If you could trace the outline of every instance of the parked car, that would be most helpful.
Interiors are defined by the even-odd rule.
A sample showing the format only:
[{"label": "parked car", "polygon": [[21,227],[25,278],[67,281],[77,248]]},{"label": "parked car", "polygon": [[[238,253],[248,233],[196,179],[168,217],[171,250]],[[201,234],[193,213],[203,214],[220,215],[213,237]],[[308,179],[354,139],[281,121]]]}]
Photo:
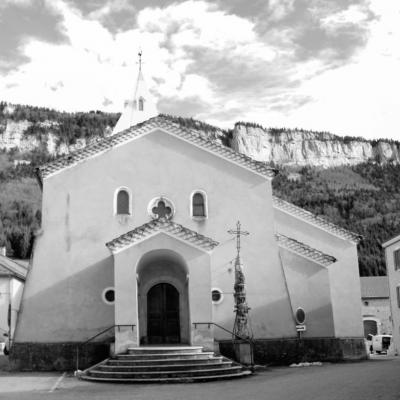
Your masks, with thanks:
[{"label": "parked car", "polygon": [[376,353],[378,354],[383,353],[387,353],[387,351],[391,343],[392,339],[392,335],[373,335],[372,338],[371,342],[370,349],[371,353],[377,352]]}]

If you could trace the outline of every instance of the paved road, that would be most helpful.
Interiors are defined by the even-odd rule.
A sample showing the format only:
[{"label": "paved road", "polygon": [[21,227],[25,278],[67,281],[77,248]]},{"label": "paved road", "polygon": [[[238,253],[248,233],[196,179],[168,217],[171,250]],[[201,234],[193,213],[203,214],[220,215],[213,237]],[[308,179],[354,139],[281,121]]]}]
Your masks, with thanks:
[{"label": "paved road", "polygon": [[400,357],[393,358],[379,357],[372,360],[358,363],[336,364],[298,368],[273,368],[258,372],[255,376],[238,380],[196,384],[132,385],[124,384],[103,384],[80,381],[71,376],[59,374],[21,373],[0,373],[0,399],[19,400],[52,399],[93,399],[100,400],[119,399],[142,400],[202,400],[206,398],[214,400],[244,400],[296,400],[300,399],[315,400],[400,400]]}]

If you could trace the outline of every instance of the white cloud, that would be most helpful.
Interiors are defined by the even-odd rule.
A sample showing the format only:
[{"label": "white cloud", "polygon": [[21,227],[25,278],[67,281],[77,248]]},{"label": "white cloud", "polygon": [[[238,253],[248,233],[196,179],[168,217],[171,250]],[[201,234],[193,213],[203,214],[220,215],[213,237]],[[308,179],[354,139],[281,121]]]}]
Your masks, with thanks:
[{"label": "white cloud", "polygon": [[356,4],[356,5],[352,4],[346,9],[324,17],[320,21],[322,26],[328,31],[333,31],[340,27],[351,24],[351,25],[355,24],[360,25],[366,25],[370,15],[369,10],[365,5]]},{"label": "white cloud", "polygon": [[2,0],[0,4],[0,8],[5,7],[10,5],[27,6],[31,5],[32,4],[34,0]]},{"label": "white cloud", "polygon": [[134,5],[128,0],[107,0],[104,5],[96,10],[89,13],[89,18],[96,20],[102,20],[106,17],[112,12],[131,11],[135,11]]},{"label": "white cloud", "polygon": [[[272,32],[268,38],[259,37],[254,22],[225,12],[203,1],[189,0],[162,8],[146,8],[138,12],[137,27],[113,35],[101,22],[113,6],[122,8],[128,5],[127,0],[111,0],[87,18],[62,0],[57,0],[50,3],[64,15],[63,25],[70,42],[56,45],[34,40],[25,42],[24,53],[32,60],[0,79],[0,90],[3,99],[17,103],[26,103],[70,110],[106,109],[110,111],[120,111],[124,100],[133,89],[137,68],[136,62],[138,48],[144,49],[144,68],[148,85],[159,97],[182,104],[196,96],[207,105],[207,113],[194,115],[217,125],[229,127],[237,120],[253,121],[268,126],[301,127],[369,137],[386,136],[400,139],[397,129],[399,125],[398,108],[400,48],[399,4],[373,0],[370,7],[380,17],[372,23],[368,46],[355,58],[353,64],[326,71],[325,56],[296,63],[290,62],[293,51],[289,46],[290,42],[281,43],[291,34],[286,28],[277,33]],[[225,58],[225,70],[237,62],[256,67],[258,73],[266,72],[262,80],[248,80],[253,86],[246,89],[245,94],[218,88],[219,82],[211,79],[206,71],[189,70],[197,62],[195,50],[211,50]],[[364,24],[367,15],[365,7],[352,6],[323,19],[325,25],[331,27],[355,22]],[[279,2],[270,3],[275,21],[290,13],[293,1]],[[268,86],[268,77],[273,74],[280,83]],[[245,74],[252,71],[251,67],[236,78],[247,83]],[[299,86],[285,85],[289,80],[302,82]],[[314,100],[303,105],[303,98]],[[112,100],[113,104],[104,103],[105,98]]]},{"label": "white cloud", "polygon": [[282,19],[288,15],[293,9],[295,0],[270,0],[268,4],[268,6],[270,14],[270,18],[275,21],[281,20]]}]

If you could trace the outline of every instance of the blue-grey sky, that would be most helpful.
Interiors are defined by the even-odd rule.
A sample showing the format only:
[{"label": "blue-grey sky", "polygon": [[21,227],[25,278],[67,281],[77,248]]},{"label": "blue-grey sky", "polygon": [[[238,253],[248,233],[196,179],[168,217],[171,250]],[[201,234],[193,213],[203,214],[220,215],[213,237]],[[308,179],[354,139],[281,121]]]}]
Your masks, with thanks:
[{"label": "blue-grey sky", "polygon": [[182,1],[160,0],[0,0],[0,100],[43,106],[70,111],[99,109],[107,111],[121,111],[124,99],[132,92],[137,71],[137,52],[141,48],[143,52],[145,78],[161,112],[197,118],[222,127],[231,127],[235,121],[250,121],[269,126],[326,130],[343,135],[400,139],[399,125],[400,57],[400,3],[396,0],[192,0]]}]

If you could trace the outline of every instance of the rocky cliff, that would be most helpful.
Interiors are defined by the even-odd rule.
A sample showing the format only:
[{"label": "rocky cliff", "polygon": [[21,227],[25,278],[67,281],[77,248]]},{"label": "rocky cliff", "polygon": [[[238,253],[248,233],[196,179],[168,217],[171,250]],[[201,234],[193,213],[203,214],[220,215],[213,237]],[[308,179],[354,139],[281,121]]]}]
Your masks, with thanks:
[{"label": "rocky cliff", "polygon": [[[362,138],[345,138],[325,132],[316,132],[301,130],[277,129],[266,129],[255,124],[241,123],[236,123],[233,130],[225,131],[196,120],[168,116],[172,121],[191,129],[201,130],[203,135],[226,145],[259,161],[272,162],[278,165],[297,166],[310,166],[331,167],[345,165],[354,165],[372,160],[384,163],[389,162],[400,163],[400,143],[392,141],[369,141]],[[9,150],[16,148],[23,153],[39,148],[55,156],[65,154],[83,147],[111,133],[113,125],[118,118],[118,114],[106,114],[99,112],[68,114],[46,109],[34,108],[27,106],[15,106],[5,105],[0,113],[0,149]]]},{"label": "rocky cliff", "polygon": [[234,128],[230,144],[232,148],[259,161],[273,162],[280,165],[299,166],[312,166],[331,167],[343,165],[353,165],[373,160],[381,162],[400,162],[400,142],[380,140],[376,141],[368,141],[362,138],[344,138],[325,132],[314,132],[299,130],[267,129],[251,124],[237,123]]}]

